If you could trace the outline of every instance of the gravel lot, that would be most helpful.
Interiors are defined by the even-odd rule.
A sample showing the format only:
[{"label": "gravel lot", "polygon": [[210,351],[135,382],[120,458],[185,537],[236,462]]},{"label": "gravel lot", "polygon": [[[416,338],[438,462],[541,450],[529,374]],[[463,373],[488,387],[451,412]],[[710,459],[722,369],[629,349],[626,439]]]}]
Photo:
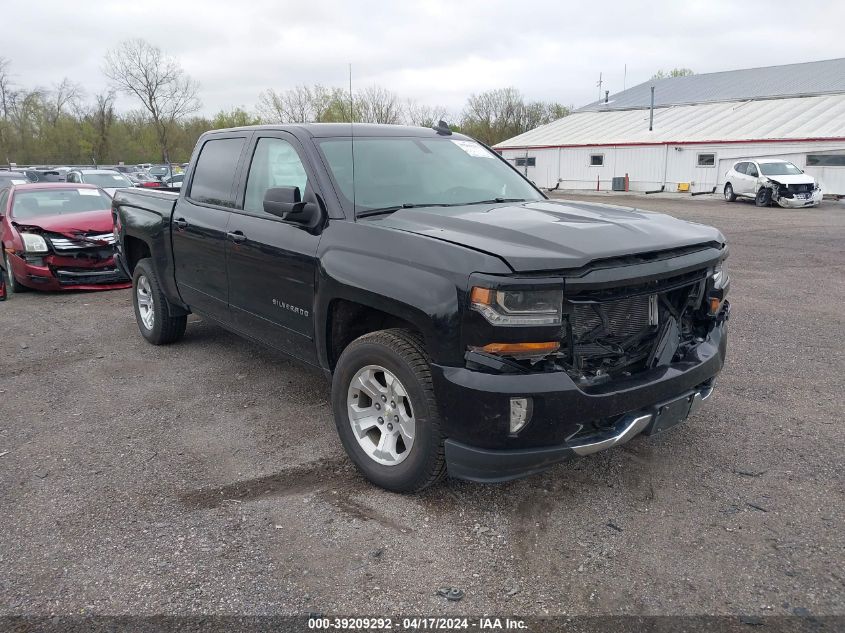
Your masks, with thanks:
[{"label": "gravel lot", "polygon": [[[328,383],[320,376],[192,316],[184,341],[169,347],[151,347],[137,334],[128,291],[58,295],[26,293],[0,304],[0,613],[5,614],[396,614],[682,614],[845,615],[845,493],[842,392],[845,369],[845,203],[826,202],[816,210],[793,211],[701,198],[581,195],[586,199],[658,210],[720,227],[731,243],[732,312],[729,360],[710,405],[672,432],[563,465],[527,480],[492,486],[450,481],[416,497],[382,492],[358,476],[342,452],[330,415]],[[451,604],[434,593],[443,584],[464,589],[464,601]]]}]

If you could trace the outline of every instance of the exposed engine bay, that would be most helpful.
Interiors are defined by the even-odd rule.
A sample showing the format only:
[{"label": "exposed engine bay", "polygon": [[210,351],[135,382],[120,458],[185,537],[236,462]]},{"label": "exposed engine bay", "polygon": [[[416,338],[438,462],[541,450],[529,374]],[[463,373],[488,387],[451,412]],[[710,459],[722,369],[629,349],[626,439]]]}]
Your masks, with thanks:
[{"label": "exposed engine bay", "polygon": [[704,341],[711,328],[718,322],[727,318],[727,308],[713,315],[708,309],[708,294],[713,292],[712,281],[707,268],[687,274],[639,286],[586,291],[565,295],[563,307],[563,337],[557,352],[540,359],[500,359],[495,365],[484,363],[487,368],[506,373],[515,372],[564,371],[580,386],[592,386],[618,378],[633,376],[640,372],[677,362]]}]

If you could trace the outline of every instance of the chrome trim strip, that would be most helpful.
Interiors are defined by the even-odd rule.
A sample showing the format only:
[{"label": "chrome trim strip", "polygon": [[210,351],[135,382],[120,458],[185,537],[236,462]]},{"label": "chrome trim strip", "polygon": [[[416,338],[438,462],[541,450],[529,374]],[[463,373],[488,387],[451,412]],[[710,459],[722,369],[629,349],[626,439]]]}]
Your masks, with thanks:
[{"label": "chrome trim strip", "polygon": [[598,452],[625,443],[635,436],[642,432],[652,419],[652,414],[637,415],[632,414],[622,419],[624,426],[620,432],[615,435],[599,441],[580,445],[571,446],[572,450],[577,454],[583,456]]}]

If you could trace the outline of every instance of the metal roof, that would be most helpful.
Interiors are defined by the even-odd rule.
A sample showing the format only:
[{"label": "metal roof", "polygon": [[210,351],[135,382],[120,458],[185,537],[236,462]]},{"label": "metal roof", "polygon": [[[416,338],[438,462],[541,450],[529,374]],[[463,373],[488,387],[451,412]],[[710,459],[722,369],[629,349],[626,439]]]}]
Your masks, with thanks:
[{"label": "metal roof", "polygon": [[496,149],[553,146],[586,146],[601,145],[704,142],[728,142],[770,140],[845,139],[845,94],[822,96],[684,105],[655,108],[653,131],[649,131],[649,109],[597,112],[593,111],[577,112],[558,120],[497,144]]},{"label": "metal roof", "polygon": [[845,92],[845,58],[829,60],[701,74],[647,81],[609,97],[608,104],[601,100],[580,108],[576,111],[609,110],[650,107],[650,87],[655,86],[655,106],[659,106],[783,97],[819,95]]}]

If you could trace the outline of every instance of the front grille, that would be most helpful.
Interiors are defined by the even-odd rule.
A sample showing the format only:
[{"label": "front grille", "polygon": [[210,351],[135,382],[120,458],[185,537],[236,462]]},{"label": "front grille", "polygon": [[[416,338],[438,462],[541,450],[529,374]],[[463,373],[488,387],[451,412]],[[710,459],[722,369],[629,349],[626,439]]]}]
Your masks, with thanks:
[{"label": "front grille", "polygon": [[101,284],[118,283],[129,279],[117,268],[108,268],[104,269],[57,269],[55,273],[58,280],[61,285],[84,285]]},{"label": "front grille", "polygon": [[565,336],[561,343],[559,358],[572,377],[583,383],[625,375],[629,376],[666,361],[667,355],[659,351],[668,346],[670,358],[687,349],[693,335],[693,313],[701,303],[706,275],[706,269],[671,279],[650,292],[643,292],[644,287],[623,287],[614,289],[588,290],[566,298],[563,309],[567,319]]},{"label": "front grille", "polygon": [[48,239],[56,252],[61,252],[76,250],[94,248],[101,248],[104,246],[110,246],[114,244],[115,238],[113,233],[108,233],[98,234],[90,233],[79,236],[86,239],[71,239],[66,237],[52,236]]},{"label": "front grille", "polygon": [[789,192],[796,193],[810,193],[813,189],[813,184],[790,184],[787,188]]},{"label": "front grille", "polygon": [[653,302],[652,295],[640,295],[619,300],[600,303],[573,303],[571,318],[572,331],[575,338],[580,339],[586,335],[600,335],[608,337],[629,337],[642,332],[650,326],[653,319],[650,314],[650,306]]}]

